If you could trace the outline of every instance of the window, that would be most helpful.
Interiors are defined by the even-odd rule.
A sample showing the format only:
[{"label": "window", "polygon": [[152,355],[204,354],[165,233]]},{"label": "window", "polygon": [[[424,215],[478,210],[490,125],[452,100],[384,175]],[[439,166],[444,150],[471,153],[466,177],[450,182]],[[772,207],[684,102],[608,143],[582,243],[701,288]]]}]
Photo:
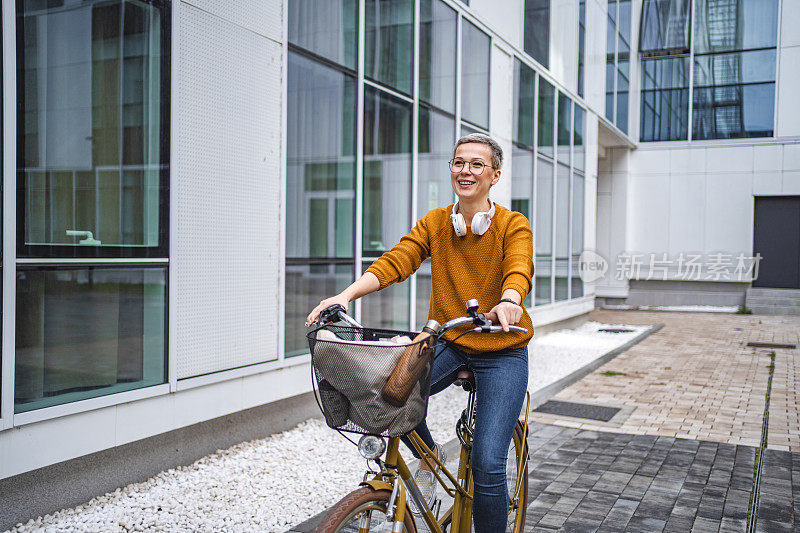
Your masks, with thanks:
[{"label": "window", "polygon": [[524,51],[546,68],[549,67],[550,11],[550,0],[525,0],[524,9]]},{"label": "window", "polygon": [[542,154],[552,158],[554,153],[553,151],[554,137],[554,119],[555,89],[551,84],[539,77],[538,100],[537,150]]},{"label": "window", "polygon": [[412,108],[411,104],[372,87],[365,87],[364,126],[364,176],[363,239],[362,246],[364,255],[376,257],[388,250],[402,238],[411,229],[411,172]]},{"label": "window", "polygon": [[289,42],[308,51],[339,64],[352,70],[356,70],[357,52],[356,28],[358,15],[356,0],[323,1],[315,0],[289,0],[288,5],[288,22]]},{"label": "window", "polygon": [[[17,221],[16,324],[14,412],[18,413],[166,383],[166,329],[169,207],[170,17],[169,2],[128,0],[113,2],[89,0],[64,6],[62,2],[17,2],[17,80],[19,99],[17,153]],[[113,267],[103,263],[106,258],[122,258]],[[149,257],[146,267],[135,260]]]},{"label": "window", "polygon": [[642,60],[642,93],[640,127],[640,141],[649,141],[686,140],[688,133],[689,67],[689,56],[681,57]]},{"label": "window", "polygon": [[484,33],[468,21],[464,20],[462,26],[462,64],[461,87],[462,118],[485,130],[489,128],[489,103],[490,37]]},{"label": "window", "polygon": [[100,267],[79,268],[59,267],[25,268],[17,272],[15,384],[15,414],[28,411],[164,383],[166,379],[166,267],[143,268],[129,267],[118,268]]},{"label": "window", "polygon": [[[692,113],[692,139],[707,139],[773,136],[777,29],[777,0],[694,0],[694,43],[690,37],[689,26],[691,2],[687,0],[646,0],[643,6],[640,40],[642,59],[642,87],[640,141],[686,140],[689,135],[689,100],[691,91]],[[690,63],[693,74],[690,80]]]},{"label": "window", "polygon": [[695,6],[695,43],[693,93],[693,139],[704,139],[773,136],[778,0],[697,0]]},{"label": "window", "polygon": [[357,97],[356,71],[356,27],[357,3],[353,0],[292,0],[289,4],[289,40],[287,110],[287,173],[285,319],[285,353],[287,357],[307,353],[306,329],[302,325],[307,314],[322,299],[342,290],[353,281],[356,267],[355,260],[356,103]]},{"label": "window", "polygon": [[422,0],[420,4],[420,79],[419,94],[421,100],[452,114],[455,114],[456,42],[457,20],[456,12],[439,0]]},{"label": "window", "polygon": [[605,117],[626,134],[628,130],[628,104],[629,82],[631,13],[630,0],[608,0],[606,75],[606,102]]},{"label": "window", "polygon": [[365,56],[365,76],[407,94],[411,94],[413,77],[413,0],[366,0]]},{"label": "window", "polygon": [[690,37],[689,14],[691,0],[644,0],[641,19],[640,50],[645,57],[653,56],[660,57],[667,55],[673,55],[688,54],[690,47]]},{"label": "window", "polygon": [[112,3],[90,0],[71,7],[38,8],[40,3],[18,3],[18,36],[17,62],[20,99],[18,153],[18,254],[23,257],[81,258],[122,257],[166,257],[168,248],[169,74],[169,53],[168,8],[160,2],[147,3],[132,0]]},{"label": "window", "polygon": [[293,119],[288,121],[287,148],[286,301],[286,355],[306,353],[307,345],[302,324],[308,312],[322,299],[346,287],[352,280],[354,271],[355,177],[355,137],[356,79],[344,69],[339,70],[322,64],[294,51],[289,51],[287,111]]}]

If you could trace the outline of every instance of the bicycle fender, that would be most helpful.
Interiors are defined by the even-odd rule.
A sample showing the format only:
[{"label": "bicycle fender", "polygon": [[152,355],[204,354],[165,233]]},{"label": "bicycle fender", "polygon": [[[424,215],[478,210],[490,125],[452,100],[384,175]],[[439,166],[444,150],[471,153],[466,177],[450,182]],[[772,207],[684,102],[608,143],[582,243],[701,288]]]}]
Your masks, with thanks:
[{"label": "bicycle fender", "polygon": [[393,489],[393,485],[385,481],[373,479],[360,483],[360,486],[367,486],[377,491],[380,490],[388,490],[390,493]]}]

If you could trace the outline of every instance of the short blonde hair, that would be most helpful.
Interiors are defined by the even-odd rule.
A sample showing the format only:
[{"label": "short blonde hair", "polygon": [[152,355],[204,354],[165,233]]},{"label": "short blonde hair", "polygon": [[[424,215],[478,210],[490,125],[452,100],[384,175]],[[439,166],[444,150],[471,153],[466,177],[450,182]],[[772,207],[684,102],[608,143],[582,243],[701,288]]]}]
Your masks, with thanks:
[{"label": "short blonde hair", "polygon": [[455,152],[460,145],[470,143],[477,143],[487,145],[491,150],[492,154],[491,161],[492,167],[499,171],[502,166],[503,160],[503,151],[499,144],[494,139],[487,135],[482,133],[470,133],[459,138],[454,147],[453,152],[453,156],[455,156]]}]

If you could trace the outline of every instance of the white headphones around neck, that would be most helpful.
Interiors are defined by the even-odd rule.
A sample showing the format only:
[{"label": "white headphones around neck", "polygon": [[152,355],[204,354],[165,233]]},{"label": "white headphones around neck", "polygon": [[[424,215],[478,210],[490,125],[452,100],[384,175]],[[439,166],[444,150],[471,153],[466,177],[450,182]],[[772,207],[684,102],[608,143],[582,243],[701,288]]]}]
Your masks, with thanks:
[{"label": "white headphones around neck", "polygon": [[[485,212],[479,212],[474,215],[470,227],[473,234],[482,235],[490,228],[491,220],[495,213],[495,204],[489,200],[491,205],[490,210]],[[450,216],[456,235],[463,238],[467,233],[467,229],[465,220],[462,214],[457,212],[458,208],[458,202],[456,201],[453,206],[452,214]]]}]

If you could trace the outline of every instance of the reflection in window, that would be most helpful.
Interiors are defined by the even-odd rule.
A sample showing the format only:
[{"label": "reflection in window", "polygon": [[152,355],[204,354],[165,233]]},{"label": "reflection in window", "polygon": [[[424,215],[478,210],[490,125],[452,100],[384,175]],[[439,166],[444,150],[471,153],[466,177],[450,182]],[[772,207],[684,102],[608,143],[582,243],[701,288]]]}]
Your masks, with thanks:
[{"label": "reflection in window", "polygon": [[555,262],[555,278],[554,276],[555,302],[560,301],[567,300],[569,296],[569,267],[568,260],[565,259],[561,260],[557,259]]},{"label": "reflection in window", "polygon": [[462,59],[461,90],[462,118],[488,130],[489,122],[489,79],[490,57],[490,37],[465,19],[462,25]]},{"label": "reflection in window", "polygon": [[289,42],[346,67],[352,70],[356,70],[357,26],[357,0],[290,0],[288,4],[288,22]]},{"label": "reflection in window", "polygon": [[[362,316],[369,317],[369,326],[375,328],[408,331],[409,327],[410,297],[410,283],[396,283],[379,291],[366,296],[362,300]],[[367,262],[363,266],[364,272],[371,263]]]},{"label": "reflection in window", "polygon": [[629,81],[631,11],[630,0],[609,0],[608,5],[606,71],[606,105],[605,114],[606,118],[617,126],[622,132],[627,133],[628,129],[628,103]]},{"label": "reflection in window", "polygon": [[691,0],[644,0],[642,13],[640,39],[640,50],[644,55],[654,54],[661,56],[665,54],[688,54],[690,45],[689,11],[691,4]]},{"label": "reflection in window", "polygon": [[525,0],[524,13],[524,51],[545,67],[549,67],[550,11],[550,0]]},{"label": "reflection in window", "polygon": [[365,55],[365,75],[375,80],[408,94],[412,93],[413,65],[413,0],[366,0]]},{"label": "reflection in window", "polygon": [[287,128],[287,183],[285,341],[285,355],[290,356],[307,353],[305,318],[310,310],[323,299],[343,289],[352,281],[354,273],[354,230],[356,83],[353,76],[321,64],[291,51],[288,59]]},{"label": "reflection in window", "polygon": [[569,254],[570,209],[569,211],[570,197],[570,171],[568,166],[561,164],[557,164],[556,216],[556,247],[555,254],[558,259],[567,259]]},{"label": "reflection in window", "polygon": [[457,19],[456,12],[439,0],[422,0],[420,4],[420,64],[419,91],[420,99],[451,113],[455,113],[456,61],[456,41]]},{"label": "reflection in window", "polygon": [[18,34],[20,38],[17,61],[21,103],[18,124],[20,208],[19,239],[21,253],[61,257],[119,255],[166,256],[166,229],[164,225],[168,146],[168,81],[169,63],[166,30],[162,25],[167,9],[135,1],[114,2],[85,1],[68,9],[35,9],[39,3],[18,3]]},{"label": "reflection in window", "polygon": [[575,169],[581,170],[585,170],[585,155],[586,150],[584,144],[584,130],[585,110],[576,104],[574,106],[573,152],[573,165]]},{"label": "reflection in window", "polygon": [[558,124],[557,128],[558,160],[568,165],[570,164],[570,149],[571,139],[572,117],[572,103],[570,98],[559,91],[558,108]]},{"label": "reflection in window", "polygon": [[512,210],[524,214],[530,221],[533,214],[532,210],[533,186],[533,160],[534,156],[531,150],[521,147],[515,144],[512,149],[512,166],[513,172],[511,185],[512,190],[511,195],[511,206]]},{"label": "reflection in window", "polygon": [[287,223],[286,256],[290,258],[330,257],[353,258],[353,247],[355,160],[355,79],[351,76],[325,66],[290,51],[288,70],[288,93],[287,150]]},{"label": "reflection in window", "polygon": [[166,275],[166,268],[126,268],[101,268],[20,270],[17,274],[15,385],[15,412],[18,413],[165,383]]},{"label": "reflection in window", "polygon": [[333,263],[324,261],[316,262],[298,261],[287,258],[286,271],[285,294],[285,353],[287,357],[308,353],[308,344],[305,336],[308,330],[304,325],[307,314],[323,299],[342,291],[353,281],[354,269],[353,263],[345,261]]},{"label": "reflection in window", "polygon": [[454,195],[450,180],[450,174],[446,164],[452,156],[455,119],[420,105],[419,112],[418,163],[419,167],[418,176],[418,186],[417,213],[419,219],[434,208],[451,204],[454,200]]},{"label": "reflection in window", "polygon": [[695,54],[699,54],[775,47],[777,42],[778,0],[695,0]]},{"label": "reflection in window", "polygon": [[583,296],[583,283],[579,276],[579,258],[584,246],[584,215],[585,193],[585,178],[581,173],[573,172],[572,193],[572,215],[571,219],[572,229],[571,258],[571,287],[570,298],[577,298]]},{"label": "reflection in window", "polygon": [[550,162],[538,157],[537,162],[536,197],[536,214],[535,212],[536,223],[534,228],[535,236],[534,240],[536,257],[549,256],[553,253],[552,243],[553,217],[553,164]]},{"label": "reflection in window", "polygon": [[362,244],[365,255],[377,255],[389,249],[408,233],[410,226],[411,156],[411,104],[372,87],[365,87],[364,102],[364,167],[363,240]]},{"label": "reflection in window", "polygon": [[548,304],[552,302],[551,288],[552,280],[552,258],[545,258],[541,259],[537,258],[535,261],[534,305],[538,306]]},{"label": "reflection in window", "polygon": [[736,2],[717,0],[697,0],[695,8],[695,40],[693,106],[693,139],[704,139],[773,136],[777,24],[777,0],[740,0]]},{"label": "reflection in window", "polygon": [[688,133],[689,57],[669,58],[649,59],[642,62],[642,94],[640,128],[640,141],[649,141],[686,140]]},{"label": "reflection in window", "polygon": [[415,330],[420,331],[427,321],[429,309],[432,286],[432,281],[431,264],[430,259],[426,259],[421,265],[414,275],[416,279],[416,319]]},{"label": "reflection in window", "polygon": [[[583,252],[584,240],[584,215],[585,193],[585,178],[581,173],[573,172],[572,195],[572,234],[571,255],[576,258]],[[573,270],[577,269],[577,264],[573,261]]]},{"label": "reflection in window", "polygon": [[554,114],[555,92],[553,85],[540,78],[539,84],[538,105],[537,146],[539,152],[553,158],[554,132]]},{"label": "reflection in window", "polygon": [[514,65],[514,92],[515,96],[513,104],[514,141],[529,147],[533,147],[533,142],[535,106],[535,72],[529,67],[515,58]]}]

